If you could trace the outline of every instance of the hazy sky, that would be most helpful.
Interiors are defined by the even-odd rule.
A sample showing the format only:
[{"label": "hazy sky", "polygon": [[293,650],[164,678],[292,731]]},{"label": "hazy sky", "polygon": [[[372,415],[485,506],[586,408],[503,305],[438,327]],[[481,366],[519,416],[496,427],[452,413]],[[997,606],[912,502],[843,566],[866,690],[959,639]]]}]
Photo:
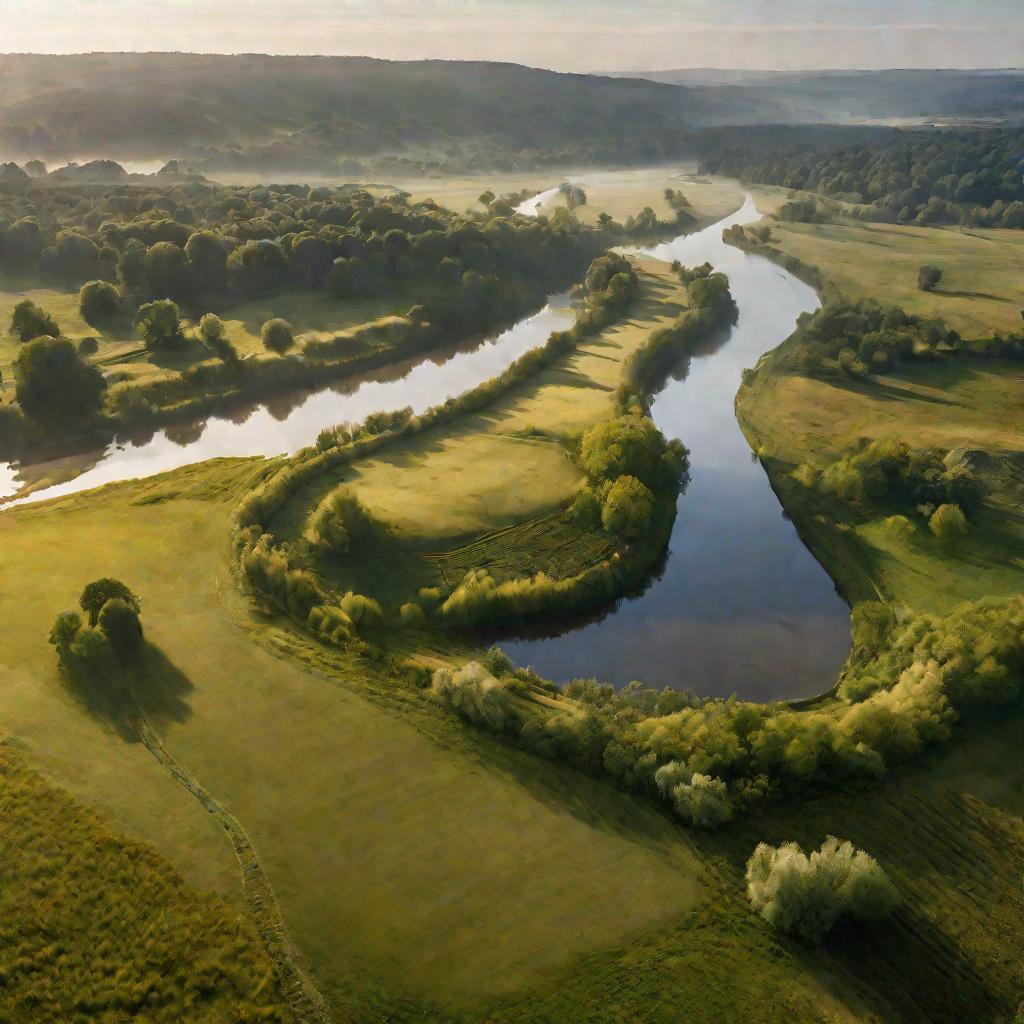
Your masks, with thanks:
[{"label": "hazy sky", "polygon": [[190,51],[355,54],[401,59],[434,58],[505,60],[572,71],[702,67],[988,67],[1024,65],[1024,0],[679,0],[231,0],[0,0],[0,51],[75,52],[94,50],[185,50]]}]

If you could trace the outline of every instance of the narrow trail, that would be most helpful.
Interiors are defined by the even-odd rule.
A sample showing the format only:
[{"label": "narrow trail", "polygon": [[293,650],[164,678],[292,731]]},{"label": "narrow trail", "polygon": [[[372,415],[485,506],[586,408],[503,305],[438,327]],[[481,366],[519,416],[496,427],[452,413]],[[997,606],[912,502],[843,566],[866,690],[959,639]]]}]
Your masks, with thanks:
[{"label": "narrow trail", "polygon": [[134,710],[135,727],[141,741],[160,764],[213,816],[227,833],[240,866],[243,892],[262,943],[280,974],[289,1005],[297,1020],[305,1024],[334,1024],[323,999],[309,975],[301,965],[299,956],[288,934],[273,888],[250,839],[239,821],[212,797],[182,766],[164,746],[141,709],[133,694],[129,694]]}]

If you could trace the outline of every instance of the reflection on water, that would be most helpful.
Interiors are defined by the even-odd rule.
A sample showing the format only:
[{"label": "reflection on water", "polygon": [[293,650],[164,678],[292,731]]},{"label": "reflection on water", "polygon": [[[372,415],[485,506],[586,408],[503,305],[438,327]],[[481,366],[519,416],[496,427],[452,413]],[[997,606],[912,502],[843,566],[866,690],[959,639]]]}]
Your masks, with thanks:
[{"label": "reflection on water", "polygon": [[10,503],[17,504],[57,497],[116,481],[141,478],[216,457],[269,456],[293,452],[313,442],[320,431],[344,422],[360,422],[373,412],[395,410],[410,406],[418,413],[470,389],[502,372],[514,359],[545,342],[552,331],[564,328],[572,316],[567,293],[552,296],[543,310],[492,338],[435,352],[425,358],[396,363],[369,376],[344,380],[322,390],[289,392],[255,407],[237,408],[228,413],[158,431],[147,430],[110,444],[103,452],[22,467],[0,463],[0,500],[38,481],[62,478]]},{"label": "reflection on water", "polygon": [[734,400],[744,369],[790,334],[800,313],[817,308],[815,292],[767,261],[725,245],[720,238],[724,227],[760,219],[750,199],[740,211],[708,229],[644,251],[649,255],[693,266],[707,261],[728,274],[741,316],[726,338],[696,354],[656,398],[651,414],[666,435],[681,438],[691,451],[691,481],[680,502],[667,556],[641,588],[591,618],[546,623],[546,637],[520,630],[500,644],[513,659],[561,682],[590,675],[622,686],[636,677],[651,685],[693,689],[709,696],[736,692],[753,699],[808,696],[829,687],[849,650],[849,610],[786,518],[761,466],[755,461],[734,417]]},{"label": "reflection on water", "polygon": [[[742,371],[791,333],[798,315],[817,307],[815,292],[772,264],[729,247],[720,240],[723,227],[760,219],[751,199],[738,213],[707,229],[645,251],[654,257],[695,265],[708,261],[728,274],[740,313],[737,326],[682,362],[653,405],[653,416],[665,434],[683,439],[691,451],[691,476],[665,556],[633,593],[591,615],[556,620],[499,638],[512,658],[560,681],[590,675],[622,685],[638,676],[651,685],[690,688],[711,696],[737,692],[753,700],[805,696],[828,688],[845,656],[849,642],[848,610],[789,522],[736,424],[733,406]],[[36,481],[61,480],[18,500],[41,500],[124,479],[139,478],[219,456],[277,455],[311,444],[321,429],[408,405],[419,412],[494,376],[571,319],[568,296],[560,295],[541,312],[470,351],[449,350],[312,392],[293,392],[260,406],[235,410],[194,423],[133,436],[83,458],[16,468],[0,463],[0,499]],[[524,203],[523,212],[534,212],[557,188]]]}]

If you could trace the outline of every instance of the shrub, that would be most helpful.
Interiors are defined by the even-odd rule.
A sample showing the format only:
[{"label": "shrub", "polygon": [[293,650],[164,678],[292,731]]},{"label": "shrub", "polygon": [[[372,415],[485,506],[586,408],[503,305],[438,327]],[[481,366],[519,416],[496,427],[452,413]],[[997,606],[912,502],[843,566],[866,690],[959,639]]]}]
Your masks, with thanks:
[{"label": "shrub", "polygon": [[235,365],[240,361],[238,351],[227,336],[224,323],[216,314],[207,313],[200,319],[198,327],[199,338],[202,344],[226,364]]},{"label": "shrub", "polygon": [[343,484],[330,493],[311,515],[308,532],[313,542],[338,554],[348,553],[353,542],[358,543],[370,540],[384,530],[363,505],[354,489]]},{"label": "shrub", "polygon": [[671,788],[671,801],[674,810],[683,820],[699,828],[713,830],[731,818],[733,812],[726,784],[720,779],[696,773],[688,783],[682,782]]},{"label": "shrub", "polygon": [[55,338],[60,336],[61,331],[54,318],[29,299],[20,300],[14,307],[11,318],[11,331],[23,342],[46,336]]},{"label": "shrub", "polygon": [[274,318],[264,323],[261,330],[262,342],[267,349],[278,354],[283,354],[293,347],[295,342],[292,325],[281,318]]},{"label": "shrub", "polygon": [[80,356],[87,357],[96,354],[99,348],[98,338],[92,336],[88,336],[83,338],[79,341],[77,349]]},{"label": "shrub", "polygon": [[403,626],[413,629],[425,627],[427,621],[426,616],[421,606],[414,602],[409,602],[402,605],[400,609],[400,619]]},{"label": "shrub", "polygon": [[379,621],[384,617],[380,604],[375,600],[360,594],[349,592],[342,597],[340,604],[341,609],[355,625],[368,625]]},{"label": "shrub", "polygon": [[79,293],[79,308],[82,316],[89,324],[94,324],[117,314],[120,308],[121,298],[120,294],[114,285],[109,282],[101,280],[92,280],[82,286]]},{"label": "shrub", "polygon": [[70,654],[76,660],[88,666],[93,667],[101,666],[110,658],[111,648],[105,633],[99,629],[92,626],[83,626],[77,633],[71,645]]},{"label": "shrub", "polygon": [[785,843],[776,848],[764,843],[758,845],[748,862],[746,874],[748,896],[755,911],[776,929],[795,936],[810,944],[820,944],[839,918],[846,915],[865,922],[892,912],[899,903],[900,895],[875,858],[830,835],[819,850],[807,857],[796,842]]},{"label": "shrub", "polygon": [[593,490],[588,487],[584,487],[578,492],[570,509],[570,516],[575,522],[585,529],[596,529],[601,523],[601,505]]},{"label": "shrub", "polygon": [[505,731],[518,722],[519,718],[512,695],[478,662],[471,662],[456,671],[444,667],[435,671],[432,683],[432,694],[446,708],[474,724],[499,732]]},{"label": "shrub", "polygon": [[886,533],[896,539],[903,541],[907,541],[911,539],[916,532],[916,528],[909,518],[903,515],[893,515],[886,518],[883,525]]},{"label": "shrub", "polygon": [[654,496],[650,489],[633,476],[621,476],[609,488],[602,507],[601,518],[602,524],[609,533],[630,539],[638,539],[645,535],[650,524],[654,508]]},{"label": "shrub", "polygon": [[943,543],[953,543],[967,536],[968,528],[966,517],[960,507],[955,504],[943,504],[938,507],[929,519],[928,524],[932,533]]}]

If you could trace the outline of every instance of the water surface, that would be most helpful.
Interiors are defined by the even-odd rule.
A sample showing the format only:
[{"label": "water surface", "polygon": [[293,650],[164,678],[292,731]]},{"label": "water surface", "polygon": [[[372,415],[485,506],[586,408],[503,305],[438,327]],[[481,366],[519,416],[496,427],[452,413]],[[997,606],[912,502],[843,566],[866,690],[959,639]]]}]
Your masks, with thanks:
[{"label": "water surface", "polygon": [[714,350],[693,358],[683,380],[673,380],[657,397],[651,414],[666,436],[681,438],[691,452],[691,481],[678,503],[678,513],[667,554],[639,592],[583,621],[552,622],[502,638],[501,645],[513,659],[559,681],[592,676],[621,685],[639,677],[649,685],[691,688],[704,695],[740,694],[755,699],[807,696],[829,688],[849,649],[849,611],[825,573],[788,522],[760,464],[755,461],[733,413],[742,371],[792,333],[798,315],[818,308],[816,292],[767,260],[741,252],[721,241],[723,228],[761,219],[749,196],[742,210],[707,229],[643,251],[647,255],[692,266],[708,262],[727,274],[740,311],[737,324]]},{"label": "water surface", "polygon": [[[740,312],[738,324],[705,353],[692,359],[684,377],[670,382],[653,403],[653,417],[667,435],[681,438],[691,450],[691,483],[681,497],[668,551],[639,591],[591,615],[547,622],[500,638],[512,658],[560,681],[591,675],[620,685],[639,677],[647,683],[762,699],[808,695],[828,688],[844,658],[849,644],[848,610],[783,513],[762,469],[753,459],[734,417],[734,400],[742,371],[791,333],[798,315],[817,306],[815,292],[767,261],[724,245],[722,228],[760,219],[750,198],[741,210],[711,228],[644,251],[650,256],[694,265],[709,261],[728,274]],[[345,422],[358,422],[373,412],[411,406],[417,413],[492,377],[571,320],[568,295],[558,295],[541,311],[491,339],[384,369],[371,377],[280,397],[261,405],[119,441],[88,455],[28,466],[0,464],[0,499],[13,496],[15,503],[53,498],[119,480],[141,478],[219,456],[269,456],[293,452],[313,442],[320,430]],[[523,203],[523,212],[534,212],[556,188]],[[19,492],[42,481],[48,483],[27,495]]]}]

